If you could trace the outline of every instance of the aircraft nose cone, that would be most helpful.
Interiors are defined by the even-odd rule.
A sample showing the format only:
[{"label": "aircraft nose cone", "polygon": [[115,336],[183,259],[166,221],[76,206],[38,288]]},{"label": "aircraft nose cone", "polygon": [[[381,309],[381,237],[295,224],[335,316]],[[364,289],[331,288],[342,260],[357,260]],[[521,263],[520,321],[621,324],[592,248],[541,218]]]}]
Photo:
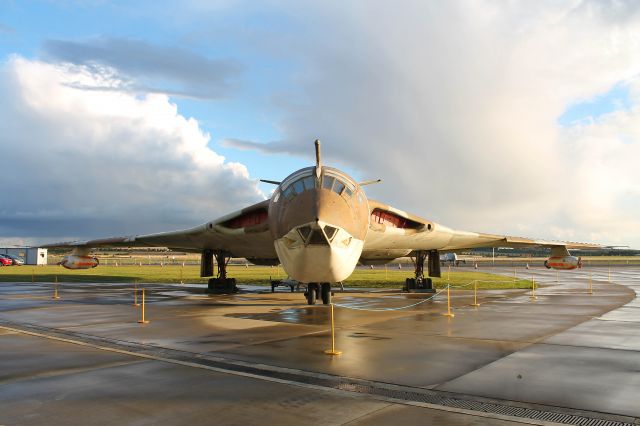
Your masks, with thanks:
[{"label": "aircraft nose cone", "polygon": [[367,217],[368,213],[362,208],[367,203],[358,203],[358,197],[346,197],[331,191],[318,188],[313,190],[308,190],[285,202],[277,202],[270,210],[269,216],[271,223],[271,228],[275,239],[281,238],[294,228],[313,223],[318,224],[322,223],[332,225],[343,229],[357,238],[364,239],[364,235],[368,226]]},{"label": "aircraft nose cone", "polygon": [[360,236],[362,233],[361,221],[357,210],[353,205],[353,199],[344,197],[332,191],[321,190],[317,190],[316,203],[314,207],[315,211],[315,220],[317,224],[332,225],[341,228],[350,234]]}]

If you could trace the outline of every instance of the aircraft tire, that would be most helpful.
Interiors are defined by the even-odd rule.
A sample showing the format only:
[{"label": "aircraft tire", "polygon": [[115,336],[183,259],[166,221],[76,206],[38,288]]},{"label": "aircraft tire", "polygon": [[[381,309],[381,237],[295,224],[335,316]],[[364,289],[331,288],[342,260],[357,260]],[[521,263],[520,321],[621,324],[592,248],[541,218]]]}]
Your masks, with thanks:
[{"label": "aircraft tire", "polygon": [[317,291],[317,284],[313,283],[309,283],[307,289],[306,296],[308,305],[314,305],[316,301]]},{"label": "aircraft tire", "polygon": [[327,305],[331,303],[331,288],[330,283],[322,283],[321,286],[321,296],[323,303],[323,304]]}]

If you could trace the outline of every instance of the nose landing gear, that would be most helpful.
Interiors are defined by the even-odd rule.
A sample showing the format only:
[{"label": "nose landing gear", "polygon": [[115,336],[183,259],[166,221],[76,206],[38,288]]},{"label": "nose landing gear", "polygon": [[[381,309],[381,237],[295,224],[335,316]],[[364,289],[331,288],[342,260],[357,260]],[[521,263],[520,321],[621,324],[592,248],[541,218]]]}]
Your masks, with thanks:
[{"label": "nose landing gear", "polygon": [[307,300],[308,305],[314,305],[317,299],[321,297],[323,304],[327,305],[331,303],[332,292],[331,291],[331,283],[309,283],[307,286],[307,290],[304,294]]},{"label": "nose landing gear", "polygon": [[319,291],[318,284],[316,283],[310,283],[307,285],[307,289],[304,294],[307,300],[308,305],[314,305]]}]

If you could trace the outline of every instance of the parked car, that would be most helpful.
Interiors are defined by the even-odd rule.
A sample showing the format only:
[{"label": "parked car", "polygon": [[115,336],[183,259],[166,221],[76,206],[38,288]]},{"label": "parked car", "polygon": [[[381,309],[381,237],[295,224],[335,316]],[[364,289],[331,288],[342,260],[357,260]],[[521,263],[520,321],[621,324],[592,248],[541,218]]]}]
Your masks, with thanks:
[{"label": "parked car", "polygon": [[1,256],[8,258],[12,261],[11,265],[21,266],[25,263],[23,258],[14,255],[6,254],[2,254]]},{"label": "parked car", "polygon": [[9,266],[13,264],[13,263],[12,259],[4,256],[5,255],[0,255],[0,266]]}]

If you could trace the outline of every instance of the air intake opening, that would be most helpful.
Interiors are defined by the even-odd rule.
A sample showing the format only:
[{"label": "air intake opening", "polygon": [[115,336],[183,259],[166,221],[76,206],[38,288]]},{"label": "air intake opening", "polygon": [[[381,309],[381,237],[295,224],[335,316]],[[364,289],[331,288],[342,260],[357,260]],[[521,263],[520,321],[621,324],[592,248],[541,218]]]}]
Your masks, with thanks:
[{"label": "air intake opening", "polygon": [[375,209],[371,214],[371,221],[374,223],[382,224],[392,228],[411,229],[418,229],[423,228],[424,224],[417,222],[405,217],[399,215],[393,212],[388,211],[379,209]]}]

